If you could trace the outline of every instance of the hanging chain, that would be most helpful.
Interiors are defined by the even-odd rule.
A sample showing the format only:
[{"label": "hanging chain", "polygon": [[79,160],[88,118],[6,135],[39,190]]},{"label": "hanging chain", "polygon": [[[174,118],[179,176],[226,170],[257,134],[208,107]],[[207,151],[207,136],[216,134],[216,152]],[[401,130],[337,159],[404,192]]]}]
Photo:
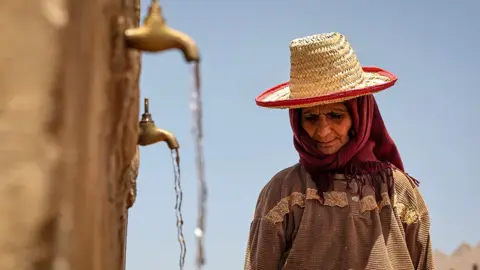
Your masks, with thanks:
[{"label": "hanging chain", "polygon": [[194,70],[193,74],[194,78],[194,86],[192,90],[192,95],[191,110],[193,114],[194,122],[192,131],[195,143],[196,155],[196,163],[198,182],[198,208],[197,225],[195,231],[195,235],[197,242],[197,249],[196,266],[197,270],[201,270],[205,263],[204,237],[205,231],[206,201],[207,203],[207,188],[205,179],[203,149],[203,138],[202,115],[202,106],[200,86],[200,72],[199,64],[197,61],[194,65]]},{"label": "hanging chain", "polygon": [[174,188],[176,196],[175,210],[176,214],[177,224],[176,223],[177,229],[177,238],[180,245],[180,253],[179,264],[180,270],[184,269],[185,260],[186,252],[186,246],[185,239],[183,233],[183,222],[182,211],[181,213],[183,198],[183,194],[181,186],[181,181],[180,158],[178,149],[174,149],[172,152],[172,159],[174,171],[174,177],[175,179],[174,184]]}]

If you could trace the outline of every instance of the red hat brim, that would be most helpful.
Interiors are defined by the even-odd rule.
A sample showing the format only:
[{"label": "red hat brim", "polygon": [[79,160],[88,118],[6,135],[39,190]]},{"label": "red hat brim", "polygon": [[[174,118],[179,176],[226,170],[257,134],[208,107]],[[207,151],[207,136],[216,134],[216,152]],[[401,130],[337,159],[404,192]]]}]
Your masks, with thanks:
[{"label": "red hat brim", "polygon": [[296,108],[309,107],[323,104],[336,103],[362,96],[376,93],[393,86],[399,78],[394,74],[378,67],[361,67],[365,73],[375,73],[387,77],[390,81],[376,85],[363,88],[352,89],[320,96],[305,98],[290,98],[279,100],[270,100],[266,101],[267,97],[271,96],[289,86],[289,81],[278,85],[265,91],[256,97],[256,104],[259,106],[269,108]]}]

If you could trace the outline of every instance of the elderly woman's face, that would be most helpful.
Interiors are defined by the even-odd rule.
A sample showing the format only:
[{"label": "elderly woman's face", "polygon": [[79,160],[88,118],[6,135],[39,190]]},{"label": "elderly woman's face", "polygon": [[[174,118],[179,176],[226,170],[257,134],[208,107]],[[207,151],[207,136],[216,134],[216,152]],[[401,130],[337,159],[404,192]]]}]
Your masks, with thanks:
[{"label": "elderly woman's face", "polygon": [[302,126],[311,138],[317,142],[317,148],[324,154],[334,154],[349,141],[349,131],[352,125],[351,117],[344,103],[335,103],[333,104],[321,105],[302,109]]}]

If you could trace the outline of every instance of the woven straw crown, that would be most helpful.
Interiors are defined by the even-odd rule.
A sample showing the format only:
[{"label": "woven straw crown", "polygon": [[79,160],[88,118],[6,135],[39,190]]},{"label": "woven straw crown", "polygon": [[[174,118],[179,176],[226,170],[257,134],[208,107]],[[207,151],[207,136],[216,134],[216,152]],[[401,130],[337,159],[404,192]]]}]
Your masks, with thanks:
[{"label": "woven straw crown", "polygon": [[291,60],[290,81],[268,90],[257,97],[257,104],[265,107],[288,108],[312,106],[319,104],[338,102],[379,91],[391,86],[395,83],[396,77],[392,74],[378,68],[362,68],[352,48],[344,35],[334,32],[323,34],[313,35],[292,40],[290,44]]}]

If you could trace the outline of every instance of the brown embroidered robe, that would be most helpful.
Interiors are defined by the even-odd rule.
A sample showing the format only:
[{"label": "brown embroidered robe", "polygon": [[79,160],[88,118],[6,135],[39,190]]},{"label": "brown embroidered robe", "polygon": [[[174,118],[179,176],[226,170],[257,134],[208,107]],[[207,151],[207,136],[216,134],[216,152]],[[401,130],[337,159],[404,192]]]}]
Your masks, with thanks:
[{"label": "brown embroidered robe", "polygon": [[367,181],[362,184],[357,180],[346,181],[342,175],[335,175],[332,188],[324,194],[324,204],[320,202],[315,183],[311,179],[309,175],[299,163],[280,172],[264,187],[259,196],[249,235],[245,264],[245,270],[353,270],[430,270],[435,269],[432,254],[429,214],[425,203],[417,187],[409,177],[398,169],[393,169],[395,196],[389,197],[386,184],[382,188],[382,202],[376,203],[373,186]]}]

